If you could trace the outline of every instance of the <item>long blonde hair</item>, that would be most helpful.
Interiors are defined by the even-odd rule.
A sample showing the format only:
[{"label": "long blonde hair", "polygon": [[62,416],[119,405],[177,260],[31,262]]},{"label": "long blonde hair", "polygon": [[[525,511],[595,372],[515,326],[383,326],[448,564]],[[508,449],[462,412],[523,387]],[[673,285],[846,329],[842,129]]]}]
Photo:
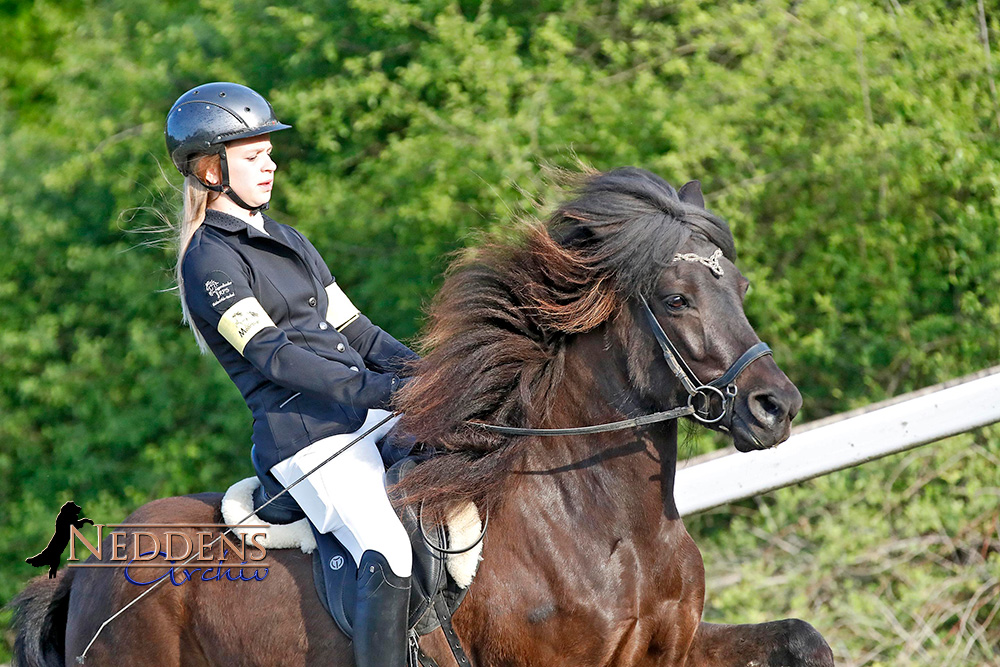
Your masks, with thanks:
[{"label": "long blonde hair", "polygon": [[209,349],[205,339],[193,323],[185,296],[182,268],[184,256],[194,234],[204,221],[207,206],[218,194],[207,189],[198,178],[204,180],[208,171],[219,168],[220,164],[219,154],[194,156],[191,161],[195,164],[194,173],[186,175],[183,187],[183,205],[179,224],[176,228],[176,237],[177,257],[175,269],[175,276],[182,308],[183,320],[191,329],[202,353],[207,353]]}]

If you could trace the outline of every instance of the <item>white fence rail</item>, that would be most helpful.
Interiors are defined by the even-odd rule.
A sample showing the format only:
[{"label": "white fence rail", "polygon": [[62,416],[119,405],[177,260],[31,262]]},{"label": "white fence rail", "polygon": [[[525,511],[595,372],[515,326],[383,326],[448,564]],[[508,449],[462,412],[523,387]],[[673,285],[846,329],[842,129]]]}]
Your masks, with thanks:
[{"label": "white fence rail", "polygon": [[679,464],[674,491],[678,510],[683,517],[727,503],[743,499],[912,448],[1000,421],[1000,367],[995,367],[971,376],[916,392],[867,408],[799,427],[789,440],[774,449],[747,453],[734,452],[728,455]]}]

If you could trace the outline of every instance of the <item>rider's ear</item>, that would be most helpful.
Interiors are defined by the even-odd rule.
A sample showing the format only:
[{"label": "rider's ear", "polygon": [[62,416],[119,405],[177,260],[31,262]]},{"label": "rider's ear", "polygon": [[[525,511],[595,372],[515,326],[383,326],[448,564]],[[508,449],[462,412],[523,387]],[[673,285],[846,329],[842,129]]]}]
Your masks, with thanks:
[{"label": "rider's ear", "polygon": [[681,201],[704,208],[705,204],[701,189],[700,181],[696,180],[692,180],[682,186],[678,192],[678,196]]}]

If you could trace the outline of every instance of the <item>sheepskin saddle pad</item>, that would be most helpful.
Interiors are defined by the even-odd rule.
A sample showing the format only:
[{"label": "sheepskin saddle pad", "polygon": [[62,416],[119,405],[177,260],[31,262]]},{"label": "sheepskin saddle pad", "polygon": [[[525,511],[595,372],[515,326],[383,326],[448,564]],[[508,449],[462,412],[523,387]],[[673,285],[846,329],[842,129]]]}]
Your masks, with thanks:
[{"label": "sheepskin saddle pad", "polygon": [[[399,516],[410,537],[414,553],[413,573],[410,601],[410,627],[421,635],[435,630],[440,624],[435,602],[440,598],[451,613],[457,610],[474,578],[481,557],[483,524],[476,506],[468,502],[450,513],[442,526],[428,521],[421,526],[418,508],[405,507]],[[222,504],[223,521],[232,526],[253,513],[244,523],[256,526],[266,525],[264,538],[256,540],[266,549],[299,548],[303,553],[312,554],[315,586],[322,603],[344,633],[351,638],[356,592],[356,565],[350,553],[331,533],[320,533],[304,518],[287,523],[277,523],[296,516],[305,517],[294,504],[284,518],[278,516],[283,512],[270,513],[271,505],[260,512],[271,521],[263,520],[255,511],[267,498],[256,476],[236,483],[225,494]],[[387,485],[393,485],[417,465],[418,460],[411,457],[398,462],[387,471]],[[261,533],[262,528],[234,529],[239,534]],[[278,498],[286,508],[291,504],[289,493]]]}]

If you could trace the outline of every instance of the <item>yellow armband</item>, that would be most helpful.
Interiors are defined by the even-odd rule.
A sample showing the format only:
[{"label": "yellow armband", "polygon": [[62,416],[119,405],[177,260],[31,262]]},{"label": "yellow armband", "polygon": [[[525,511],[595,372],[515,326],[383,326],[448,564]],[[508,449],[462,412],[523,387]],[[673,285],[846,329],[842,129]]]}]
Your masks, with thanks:
[{"label": "yellow armband", "polygon": [[325,287],[328,297],[328,307],[326,316],[326,320],[332,324],[339,331],[355,320],[361,313],[353,304],[336,282]]},{"label": "yellow armband", "polygon": [[242,355],[247,344],[255,334],[267,327],[275,327],[274,323],[255,297],[248,297],[239,301],[224,312],[218,325],[218,332]]}]

